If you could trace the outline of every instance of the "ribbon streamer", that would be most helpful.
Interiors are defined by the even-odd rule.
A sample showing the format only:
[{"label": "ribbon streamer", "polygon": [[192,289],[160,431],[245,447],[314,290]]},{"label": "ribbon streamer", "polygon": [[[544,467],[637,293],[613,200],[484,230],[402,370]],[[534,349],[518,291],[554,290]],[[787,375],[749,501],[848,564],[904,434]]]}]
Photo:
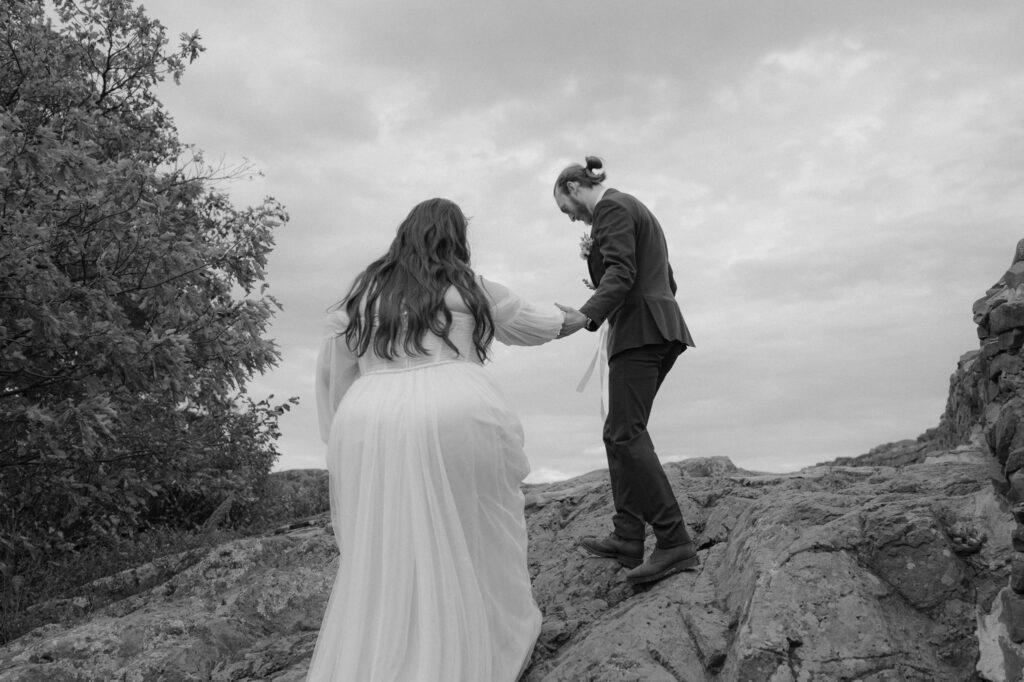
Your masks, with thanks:
[{"label": "ribbon streamer", "polygon": [[602,325],[599,331],[596,350],[583,376],[579,382],[576,389],[578,393],[582,393],[592,377],[595,369],[599,367],[599,377],[601,392],[601,416],[603,421],[607,416],[608,393],[607,378],[607,325]]}]

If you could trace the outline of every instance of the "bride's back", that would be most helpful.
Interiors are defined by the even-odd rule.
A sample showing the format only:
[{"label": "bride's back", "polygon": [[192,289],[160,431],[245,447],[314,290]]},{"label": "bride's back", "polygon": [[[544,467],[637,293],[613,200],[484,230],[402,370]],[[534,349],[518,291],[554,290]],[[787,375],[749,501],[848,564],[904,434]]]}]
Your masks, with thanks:
[{"label": "bride's back", "polygon": [[[387,371],[395,371],[443,362],[466,361],[482,364],[476,353],[473,341],[474,321],[473,315],[456,287],[450,286],[445,293],[444,302],[452,317],[451,326],[448,332],[448,340],[457,350],[452,349],[441,337],[429,331],[423,334],[420,340],[426,352],[409,356],[401,346],[397,347],[395,357],[391,359],[381,357],[373,353],[373,344],[359,360],[360,372],[365,373]],[[375,326],[378,319],[374,316]]]}]

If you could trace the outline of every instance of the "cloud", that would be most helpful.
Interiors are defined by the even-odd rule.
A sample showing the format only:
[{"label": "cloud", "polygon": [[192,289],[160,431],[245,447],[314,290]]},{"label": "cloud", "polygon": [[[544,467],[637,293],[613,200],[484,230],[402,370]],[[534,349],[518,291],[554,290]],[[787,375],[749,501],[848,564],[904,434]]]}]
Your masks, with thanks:
[{"label": "cloud", "polygon": [[[634,193],[653,209],[667,232],[682,308],[699,345],[680,359],[656,403],[650,430],[664,457],[728,455],[747,468],[779,470],[861,452],[888,440],[911,437],[937,422],[957,356],[976,345],[969,307],[1008,267],[1024,213],[1024,75],[1024,44],[1016,37],[1024,6],[1006,1],[974,6],[924,2],[786,3],[731,2],[555,3],[408,2],[177,3],[161,0],[145,4],[175,32],[199,29],[208,48],[177,86],[160,89],[184,139],[227,161],[251,158],[266,175],[229,189],[244,204],[270,194],[285,202],[293,220],[281,230],[269,267],[272,290],[286,306],[272,329],[285,352],[281,368],[255,383],[252,390],[303,396],[303,405],[284,418],[282,467],[308,466],[324,452],[315,429],[310,377],[324,309],[340,297],[354,274],[385,250],[399,222],[416,202],[431,196],[452,197],[472,218],[470,234],[476,268],[530,299],[582,305],[585,270],[577,255],[580,226],[563,221],[550,198],[553,179],[562,167],[591,153],[605,157],[611,185]],[[584,334],[537,349],[499,349],[491,368],[522,415],[534,470],[572,474],[604,466],[596,391],[575,394],[575,385],[592,353],[594,336]]]}]

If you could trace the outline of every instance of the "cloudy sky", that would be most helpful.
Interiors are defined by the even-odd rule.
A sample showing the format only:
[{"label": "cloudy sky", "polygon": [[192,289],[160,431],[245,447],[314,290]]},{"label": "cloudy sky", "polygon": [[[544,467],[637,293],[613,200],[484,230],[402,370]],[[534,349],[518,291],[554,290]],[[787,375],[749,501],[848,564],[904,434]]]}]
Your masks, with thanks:
[{"label": "cloudy sky", "polygon": [[[228,188],[238,204],[251,204],[270,194],[287,205],[292,221],[279,232],[269,271],[272,290],[285,306],[271,331],[284,353],[280,368],[251,384],[254,395],[299,396],[303,403],[284,420],[279,469],[325,466],[313,405],[312,377],[324,313],[363,266],[386,249],[399,222],[416,202],[434,196],[451,197],[471,216],[471,242],[477,271],[532,300],[580,306],[587,297],[577,246],[582,229],[559,214],[550,195],[561,168],[592,153],[604,158],[611,186],[635,194],[652,208],[666,229],[683,312],[698,344],[681,358],[657,400],[650,430],[664,459],[724,455],[749,470],[788,471],[919,434],[938,423],[958,357],[977,346],[970,306],[1008,267],[1024,224],[1024,4],[1019,2],[621,1],[204,0],[149,0],[143,5],[174,34],[198,29],[208,50],[187,71],[179,87],[168,82],[160,91],[183,140],[202,148],[210,161],[252,162],[264,175]],[[596,336],[583,332],[538,349],[498,348],[492,367],[523,419],[535,481],[604,468],[598,387],[574,390],[595,349]]]}]

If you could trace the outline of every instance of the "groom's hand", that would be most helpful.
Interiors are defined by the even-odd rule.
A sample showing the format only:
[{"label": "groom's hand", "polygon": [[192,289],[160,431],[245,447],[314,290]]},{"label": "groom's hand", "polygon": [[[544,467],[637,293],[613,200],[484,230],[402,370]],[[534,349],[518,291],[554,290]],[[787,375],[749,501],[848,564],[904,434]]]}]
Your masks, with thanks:
[{"label": "groom's hand", "polygon": [[588,321],[587,317],[576,309],[556,303],[555,305],[564,312],[565,316],[561,330],[556,338],[563,338],[572,334],[584,327]]}]

